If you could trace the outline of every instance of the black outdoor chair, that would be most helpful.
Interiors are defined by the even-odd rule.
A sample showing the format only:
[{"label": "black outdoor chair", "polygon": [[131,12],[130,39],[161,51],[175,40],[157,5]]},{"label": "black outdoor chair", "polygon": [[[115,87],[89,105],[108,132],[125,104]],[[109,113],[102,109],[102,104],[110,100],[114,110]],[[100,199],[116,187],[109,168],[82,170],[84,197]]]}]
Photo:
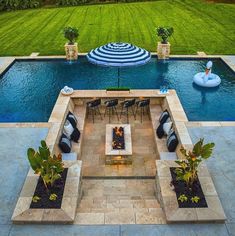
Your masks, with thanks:
[{"label": "black outdoor chair", "polygon": [[114,115],[114,113],[116,114],[118,121],[119,119],[116,107],[118,104],[118,99],[111,99],[113,100],[109,100],[104,102],[105,106],[105,109],[104,118],[106,114],[108,111],[109,117],[109,122],[110,124],[111,115]]},{"label": "black outdoor chair", "polygon": [[135,104],[135,99],[131,99],[129,100],[125,100],[125,101],[121,103],[122,107],[120,116],[120,120],[121,118],[124,113],[126,114],[127,122],[128,124],[129,122],[129,108],[131,108],[132,113],[134,117],[135,120],[135,115],[134,108],[133,108]]},{"label": "black outdoor chair", "polygon": [[87,102],[87,107],[88,117],[91,111],[93,122],[94,124],[94,116],[96,115],[96,111],[100,116],[102,121],[102,116],[99,108],[101,104],[101,99],[99,99],[101,98],[97,99]]},{"label": "black outdoor chair", "polygon": [[140,108],[141,122],[142,124],[143,116],[144,114],[145,116],[145,112],[148,116],[150,121],[150,109],[149,107],[150,103],[150,99],[143,99],[145,100],[140,100],[136,102],[136,106],[137,104],[136,109],[135,115],[136,117],[139,108]]}]

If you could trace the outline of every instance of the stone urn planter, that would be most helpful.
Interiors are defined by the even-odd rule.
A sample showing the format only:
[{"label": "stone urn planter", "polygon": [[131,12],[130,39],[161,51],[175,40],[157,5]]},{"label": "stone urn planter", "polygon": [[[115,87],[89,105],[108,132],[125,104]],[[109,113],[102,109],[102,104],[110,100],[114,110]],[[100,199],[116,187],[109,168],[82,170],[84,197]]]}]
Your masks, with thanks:
[{"label": "stone urn planter", "polygon": [[77,60],[78,56],[78,48],[77,43],[73,43],[73,44],[66,43],[65,46],[66,59],[69,60]]},{"label": "stone urn planter", "polygon": [[158,42],[157,51],[158,59],[168,59],[170,54],[170,44],[169,42],[165,44],[165,43]]},{"label": "stone urn planter", "polygon": [[76,27],[65,27],[63,32],[64,36],[68,41],[69,42],[65,44],[65,47],[66,59],[70,61],[73,60],[77,60],[78,56],[78,49],[77,45],[76,40],[77,39],[79,35],[78,30]]},{"label": "stone urn planter", "polygon": [[170,54],[170,42],[169,44],[168,39],[174,32],[174,31],[173,27],[166,27],[160,26],[156,28],[157,32],[157,36],[161,38],[163,40],[160,42],[158,42],[157,51],[158,59],[168,59]]}]

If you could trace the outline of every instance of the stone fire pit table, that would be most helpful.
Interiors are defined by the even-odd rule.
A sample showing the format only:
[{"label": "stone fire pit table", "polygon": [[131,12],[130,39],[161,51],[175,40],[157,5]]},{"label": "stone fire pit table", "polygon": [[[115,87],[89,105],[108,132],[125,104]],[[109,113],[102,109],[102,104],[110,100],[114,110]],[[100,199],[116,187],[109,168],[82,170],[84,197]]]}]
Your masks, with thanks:
[{"label": "stone fire pit table", "polygon": [[[132,164],[132,147],[131,132],[131,128],[130,124],[107,124],[106,127],[106,133],[105,152],[106,157],[105,160],[105,164],[109,164],[107,165],[114,164]],[[125,149],[113,149],[112,145],[113,139],[113,128],[115,128],[116,127],[123,127],[124,129],[124,135]]]}]

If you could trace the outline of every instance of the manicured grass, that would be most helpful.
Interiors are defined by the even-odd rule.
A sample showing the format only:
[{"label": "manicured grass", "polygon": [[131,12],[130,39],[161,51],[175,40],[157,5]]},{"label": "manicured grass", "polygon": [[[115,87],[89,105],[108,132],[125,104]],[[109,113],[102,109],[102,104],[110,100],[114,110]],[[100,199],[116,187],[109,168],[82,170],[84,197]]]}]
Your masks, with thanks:
[{"label": "manicured grass", "polygon": [[166,25],[173,26],[175,31],[174,36],[170,39],[173,54],[194,54],[198,51],[203,51],[209,54],[235,54],[235,4],[212,3],[208,3],[195,0],[165,0],[165,1],[118,4],[96,5],[74,7],[28,10],[4,13],[0,13],[0,55],[28,55],[32,52],[40,52],[41,55],[64,54],[64,47],[65,39],[63,38],[62,31],[65,26],[75,26],[79,28],[80,36],[78,40],[80,52],[86,52],[95,47],[111,41],[121,41],[130,42],[155,52],[157,39],[155,32],[155,28],[160,25]]}]

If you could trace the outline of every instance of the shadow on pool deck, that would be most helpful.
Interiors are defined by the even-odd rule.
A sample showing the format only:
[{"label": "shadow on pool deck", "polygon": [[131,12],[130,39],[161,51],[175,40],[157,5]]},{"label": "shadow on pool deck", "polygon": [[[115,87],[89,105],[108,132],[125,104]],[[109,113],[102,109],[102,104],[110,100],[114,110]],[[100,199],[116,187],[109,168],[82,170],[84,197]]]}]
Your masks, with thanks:
[{"label": "shadow on pool deck", "polygon": [[10,219],[23,183],[29,167],[26,157],[26,151],[29,146],[37,147],[41,139],[45,138],[48,129],[42,128],[4,128],[0,129],[0,135],[1,139],[0,146],[0,161],[1,165],[0,184],[0,236],[27,236],[36,235],[44,236],[55,235],[92,236],[105,235],[116,236],[121,235],[125,236],[130,235],[138,236],[153,235],[178,236],[199,235],[204,236],[215,235],[222,236],[235,235],[235,158],[234,154],[235,146],[235,128],[227,127],[199,127],[195,128],[190,128],[189,131],[194,142],[201,137],[205,137],[206,141],[214,141],[216,145],[215,157],[208,161],[208,166],[211,172],[214,182],[228,219],[226,224],[210,224],[150,225],[134,225],[93,226],[63,225],[12,225]]}]

